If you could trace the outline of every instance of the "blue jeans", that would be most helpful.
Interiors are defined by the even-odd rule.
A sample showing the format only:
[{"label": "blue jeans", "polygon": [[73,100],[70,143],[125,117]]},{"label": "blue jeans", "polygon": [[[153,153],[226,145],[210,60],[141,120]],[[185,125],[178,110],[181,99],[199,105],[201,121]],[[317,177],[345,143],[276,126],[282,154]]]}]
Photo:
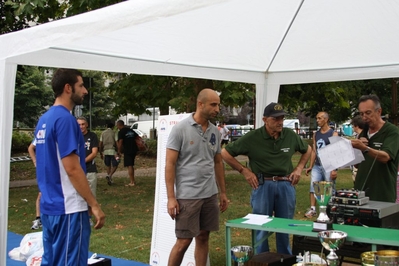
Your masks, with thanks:
[{"label": "blue jeans", "polygon": [[[254,214],[260,214],[278,217],[281,218],[286,218],[293,219],[294,215],[296,200],[296,192],[294,186],[292,186],[290,182],[284,181],[265,181],[264,184],[259,186],[258,189],[252,191],[251,200],[251,204]],[[289,235],[281,233],[276,233],[276,244],[278,253],[287,254],[293,254],[290,246]],[[269,246],[267,238],[256,248],[256,254],[269,251]],[[268,232],[264,231],[256,231],[256,239],[257,243],[267,236]]]},{"label": "blue jeans", "polygon": [[320,181],[332,181],[333,183],[333,190],[332,192],[334,196],[335,194],[335,179],[333,182],[331,179],[331,172],[325,172],[324,168],[320,165],[315,164],[312,169],[311,173],[310,192],[310,193],[314,193],[314,191],[313,182]]}]

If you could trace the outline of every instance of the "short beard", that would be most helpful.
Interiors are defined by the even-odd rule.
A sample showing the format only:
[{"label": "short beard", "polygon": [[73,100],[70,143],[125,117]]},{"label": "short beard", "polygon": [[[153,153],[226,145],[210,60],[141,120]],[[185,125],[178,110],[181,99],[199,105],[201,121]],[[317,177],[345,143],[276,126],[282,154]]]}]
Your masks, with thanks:
[{"label": "short beard", "polygon": [[72,87],[72,92],[71,99],[75,105],[81,105],[83,102],[83,97],[79,97],[76,93],[75,95],[75,89],[76,88]]},{"label": "short beard", "polygon": [[78,96],[77,95],[73,93],[71,97],[71,99],[75,105],[81,105],[83,102],[83,98]]}]

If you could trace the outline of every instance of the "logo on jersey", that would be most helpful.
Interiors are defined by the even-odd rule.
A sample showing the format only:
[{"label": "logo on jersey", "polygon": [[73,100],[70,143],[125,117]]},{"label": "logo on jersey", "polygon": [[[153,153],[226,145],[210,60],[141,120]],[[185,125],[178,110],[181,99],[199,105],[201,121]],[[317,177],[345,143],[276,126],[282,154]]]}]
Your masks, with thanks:
[{"label": "logo on jersey", "polygon": [[319,139],[319,141],[318,139],[316,143],[317,147],[317,148],[321,148],[326,146],[326,144],[324,140],[323,139]]},{"label": "logo on jersey", "polygon": [[46,124],[43,124],[42,127],[42,129],[39,129],[36,134],[36,144],[41,144],[45,143],[46,128]]},{"label": "logo on jersey", "polygon": [[210,141],[208,142],[212,143],[210,144],[214,146],[216,143],[216,136],[213,132],[211,135]]},{"label": "logo on jersey", "polygon": [[88,139],[85,143],[85,148],[86,150],[90,150],[91,139],[89,137]]}]

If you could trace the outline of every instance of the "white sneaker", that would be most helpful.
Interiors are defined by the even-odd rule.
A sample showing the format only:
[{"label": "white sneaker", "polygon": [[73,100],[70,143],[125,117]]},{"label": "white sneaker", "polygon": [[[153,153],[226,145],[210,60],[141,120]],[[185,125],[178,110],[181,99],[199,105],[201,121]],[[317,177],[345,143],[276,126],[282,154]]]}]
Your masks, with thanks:
[{"label": "white sneaker", "polygon": [[32,230],[36,230],[40,228],[41,226],[42,228],[42,224],[40,219],[34,219],[36,220],[32,221],[33,224],[31,228]]},{"label": "white sneaker", "polygon": [[311,218],[316,216],[317,214],[317,212],[311,208],[309,208],[306,212],[304,216],[308,218]]}]

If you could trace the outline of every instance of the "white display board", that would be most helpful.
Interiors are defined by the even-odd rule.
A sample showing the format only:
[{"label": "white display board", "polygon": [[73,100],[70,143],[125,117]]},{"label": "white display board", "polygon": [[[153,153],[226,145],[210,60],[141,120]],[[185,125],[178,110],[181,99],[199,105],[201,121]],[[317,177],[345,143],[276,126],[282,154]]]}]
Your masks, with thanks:
[{"label": "white display board", "polygon": [[[150,260],[150,265],[154,266],[167,265],[170,252],[176,241],[175,230],[175,221],[171,219],[171,218],[167,212],[167,199],[165,179],[165,169],[166,147],[167,141],[172,128],[175,125],[183,119],[188,117],[191,114],[180,114],[176,115],[160,116],[158,119],[157,131],[158,135],[157,160],[156,182],[154,208],[152,238]],[[186,252],[183,261],[181,265],[188,266],[195,266],[194,253],[195,240],[193,240],[189,248]]]}]

